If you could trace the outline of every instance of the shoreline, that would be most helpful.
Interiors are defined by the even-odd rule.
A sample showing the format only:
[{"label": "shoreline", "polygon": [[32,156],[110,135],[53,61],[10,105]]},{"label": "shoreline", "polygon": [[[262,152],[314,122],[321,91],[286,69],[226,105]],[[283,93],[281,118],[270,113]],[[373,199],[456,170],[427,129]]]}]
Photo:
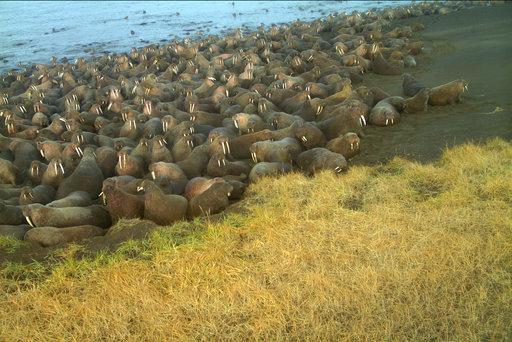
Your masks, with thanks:
[{"label": "shoreline", "polygon": [[[88,12],[87,3],[82,1],[77,4],[68,4],[68,11],[72,19],[61,21],[57,15],[60,9],[50,4],[47,10],[56,12],[46,17],[39,17],[40,5],[45,3],[39,2],[36,8],[21,8],[23,12],[19,20],[30,21],[30,30],[36,35],[28,37],[24,34],[19,38],[12,40],[16,33],[9,30],[0,33],[5,35],[4,48],[0,53],[0,73],[5,74],[13,67],[19,72],[18,62],[28,66],[48,62],[53,55],[59,59],[65,57],[71,60],[82,57],[88,61],[95,57],[101,57],[102,52],[118,54],[128,53],[132,47],[139,49],[152,44],[164,45],[170,43],[173,37],[179,40],[187,38],[196,40],[211,35],[222,37],[239,28],[246,32],[252,32],[257,30],[258,25],[263,24],[267,28],[273,25],[280,25],[292,22],[292,15],[296,20],[309,21],[317,20],[332,12],[350,12],[354,9],[375,7],[390,8],[399,6],[401,2],[391,1],[391,3],[374,1],[368,3],[357,1],[343,3],[338,1],[324,2],[313,1],[294,3],[285,2],[275,3],[268,2],[239,4],[236,0],[233,6],[231,1],[215,2],[211,8],[212,14],[204,16],[206,8],[200,7],[198,16],[192,14],[186,2],[173,2],[171,7],[166,2],[157,4],[127,3],[124,9],[117,5],[122,2],[117,2],[98,12],[99,18]],[[92,22],[85,22],[83,26],[78,26],[75,21],[83,20],[74,13],[83,11],[94,17]],[[18,49],[29,50],[37,56],[41,53],[45,58],[38,58],[32,62],[26,59],[27,54]],[[7,13],[0,12],[0,19],[4,20],[5,28],[13,24]],[[282,14],[273,23],[265,18],[272,18],[273,12]],[[90,36],[89,40],[84,40],[76,35]],[[98,32],[108,32],[108,39]],[[44,33],[38,37],[35,29]],[[38,39],[46,43],[33,43]],[[208,3],[202,3],[202,6],[208,7]],[[337,8],[338,4],[346,8]],[[8,10],[14,11],[17,7]],[[20,30],[27,29],[22,26]],[[11,4],[7,3],[6,8]]]},{"label": "shoreline", "polygon": [[[512,86],[512,65],[507,61],[512,55],[512,41],[506,37],[512,36],[512,3],[507,3],[499,6],[482,7],[460,11],[443,16],[438,14],[429,16],[403,19],[393,23],[395,25],[405,25],[415,22],[423,23],[427,28],[415,34],[414,38],[421,40],[427,44],[425,49],[428,53],[418,55],[418,66],[407,71],[427,87],[435,86],[456,79],[465,79],[469,84],[469,91],[463,95],[461,103],[445,107],[430,107],[423,113],[405,115],[399,124],[388,129],[368,126],[361,154],[353,158],[352,162],[357,165],[382,163],[398,156],[422,162],[435,161],[445,148],[472,141],[481,142],[496,137],[512,141],[512,101],[508,94]],[[390,91],[391,95],[403,96],[400,76],[382,76],[371,74],[362,84],[378,85]]]}]

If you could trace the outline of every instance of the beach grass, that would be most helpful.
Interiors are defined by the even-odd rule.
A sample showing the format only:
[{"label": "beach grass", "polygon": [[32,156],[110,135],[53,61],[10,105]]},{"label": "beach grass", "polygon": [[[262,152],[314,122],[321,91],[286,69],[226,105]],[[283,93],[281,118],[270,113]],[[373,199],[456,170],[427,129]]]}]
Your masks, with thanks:
[{"label": "beach grass", "polygon": [[[483,144],[465,144],[445,151],[439,161],[426,164],[396,158],[383,165],[354,167],[341,177],[326,171],[310,179],[298,173],[264,180],[250,186],[238,210],[229,210],[221,220],[184,222],[155,230],[147,239],[127,241],[114,252],[100,252],[88,257],[79,257],[82,245],[69,245],[56,250],[46,260],[27,263],[4,262],[0,272],[0,340],[14,341],[37,340],[268,340],[506,340],[511,338],[512,311],[512,143],[495,139]],[[115,230],[138,223],[132,220],[120,222]],[[2,242],[0,248],[16,250],[17,244]]]}]

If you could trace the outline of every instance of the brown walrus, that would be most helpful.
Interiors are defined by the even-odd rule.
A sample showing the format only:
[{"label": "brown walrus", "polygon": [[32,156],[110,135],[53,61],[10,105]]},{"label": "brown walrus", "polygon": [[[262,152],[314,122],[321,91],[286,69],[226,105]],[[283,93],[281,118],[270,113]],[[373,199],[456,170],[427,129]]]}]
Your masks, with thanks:
[{"label": "brown walrus", "polygon": [[346,159],[350,159],[356,155],[360,152],[360,139],[358,135],[354,133],[350,132],[344,135],[329,141],[325,147],[331,151],[343,155]]},{"label": "brown walrus", "polygon": [[57,208],[47,207],[40,204],[33,204],[22,208],[23,215],[28,223],[34,227],[41,227],[45,226],[54,227],[68,227],[84,225],[92,225],[104,228],[110,227],[111,223],[110,216],[106,209],[99,205],[94,205],[87,207],[73,207]]},{"label": "brown walrus", "polygon": [[467,88],[467,83],[463,80],[457,80],[450,82],[430,89],[428,103],[433,106],[442,106],[456,103],[460,102],[460,96]]},{"label": "brown walrus", "polygon": [[318,171],[323,170],[330,170],[334,172],[339,173],[346,171],[348,169],[348,165],[346,159],[340,154],[332,152],[327,149],[323,148],[313,148],[302,153],[298,156],[297,163],[302,170],[308,175],[312,175]]},{"label": "brown walrus", "polygon": [[178,195],[165,195],[160,188],[152,182],[148,180],[144,180],[141,186],[145,193],[145,197],[144,218],[152,221],[160,225],[168,225],[185,218],[187,212],[188,202],[185,197]]},{"label": "brown walrus", "polygon": [[128,193],[117,187],[112,183],[103,184],[102,196],[113,223],[115,223],[122,218],[142,218],[144,214],[145,201],[144,196],[135,195]]},{"label": "brown walrus", "polygon": [[96,236],[100,236],[105,234],[106,230],[96,226],[90,225],[84,225],[80,226],[68,227],[63,228],[49,227],[39,227],[33,228],[27,231],[24,237],[26,241],[38,244],[44,247],[49,247],[64,243],[77,241]]},{"label": "brown walrus", "polygon": [[377,52],[374,56],[371,64],[371,68],[374,73],[384,75],[398,75],[402,74],[402,69],[397,66],[391,64],[387,61],[384,58],[380,52]]},{"label": "brown walrus", "polygon": [[191,198],[188,208],[188,217],[194,217],[202,215],[216,214],[224,210],[229,204],[229,197],[234,186],[227,182],[224,181],[220,182],[215,182],[203,192]]}]

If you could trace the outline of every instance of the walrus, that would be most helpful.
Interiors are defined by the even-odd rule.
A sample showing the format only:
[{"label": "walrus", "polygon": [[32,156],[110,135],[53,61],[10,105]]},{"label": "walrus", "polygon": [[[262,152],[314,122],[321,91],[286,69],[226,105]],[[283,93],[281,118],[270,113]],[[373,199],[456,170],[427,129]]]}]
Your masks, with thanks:
[{"label": "walrus", "polygon": [[247,176],[249,174],[251,167],[244,161],[230,160],[227,156],[218,153],[212,155],[207,165],[206,173],[210,176],[215,177],[220,177],[228,175],[234,175],[239,176],[243,175]]},{"label": "walrus", "polygon": [[434,106],[442,106],[457,103],[459,103],[461,94],[467,89],[467,83],[463,80],[457,80],[450,82],[430,89],[429,96],[428,104]]},{"label": "walrus", "polygon": [[180,166],[174,163],[157,162],[152,164],[148,167],[150,173],[153,180],[160,181],[158,182],[164,181],[173,185],[173,194],[182,194],[188,181],[189,181],[187,176],[181,168]]},{"label": "walrus", "polygon": [[144,180],[141,186],[145,193],[144,218],[152,221],[160,225],[168,225],[185,218],[187,212],[188,202],[185,197],[178,195],[165,195],[159,187],[149,180]]},{"label": "walrus", "polygon": [[60,199],[75,191],[84,191],[89,193],[92,198],[97,198],[101,191],[102,183],[104,179],[103,174],[99,166],[97,165],[93,149],[88,147],[84,150],[84,154],[78,166],[73,173],[63,180],[60,184],[57,191],[56,198]]},{"label": "walrus", "polygon": [[38,227],[28,230],[24,236],[24,240],[28,242],[35,243],[44,247],[49,247],[69,242],[79,241],[85,239],[103,235],[105,234],[106,230],[93,225],[83,225],[79,226],[61,228],[51,227]]},{"label": "walrus", "polygon": [[370,112],[370,124],[378,126],[386,126],[396,124],[400,119],[400,115],[396,107],[403,108],[404,100],[399,97],[390,97],[385,99],[378,102]]},{"label": "walrus", "polygon": [[48,185],[39,185],[32,188],[26,186],[22,188],[19,199],[19,205],[26,205],[35,203],[46,204],[50,202],[54,199],[56,192],[54,188]]},{"label": "walrus", "polygon": [[408,98],[404,100],[404,112],[407,113],[411,113],[422,112],[426,110],[429,97],[430,90],[426,88],[422,88],[417,94],[412,97]]},{"label": "walrus", "polygon": [[111,223],[111,219],[107,210],[100,205],[92,205],[88,207],[69,207],[59,208],[47,207],[40,204],[32,204],[23,208],[22,211],[27,223],[33,227],[44,227],[46,226],[59,228],[86,225],[92,225],[104,228],[110,227]]},{"label": "walrus", "polygon": [[391,64],[387,61],[384,58],[380,52],[377,52],[374,56],[371,64],[371,68],[374,73],[382,75],[398,75],[402,74],[402,72],[400,68]]},{"label": "walrus", "polygon": [[18,181],[19,177],[19,169],[11,162],[7,160],[0,158],[0,183],[5,184],[7,184],[16,185]]},{"label": "walrus", "polygon": [[252,168],[249,175],[249,179],[252,183],[256,182],[263,177],[268,177],[280,175],[293,171],[293,167],[291,164],[282,162],[259,162]]},{"label": "walrus", "polygon": [[265,129],[261,131],[244,135],[231,139],[229,145],[230,145],[231,155],[236,159],[246,159],[251,158],[251,154],[249,150],[250,146],[255,142],[267,140],[271,139],[272,134],[270,130]]},{"label": "walrus", "polygon": [[69,194],[65,197],[51,202],[46,205],[48,207],[60,208],[67,207],[86,207],[92,205],[92,201],[91,197],[89,193],[84,191],[74,191]]},{"label": "walrus", "polygon": [[350,132],[354,132],[357,134],[361,134],[362,130],[361,121],[353,118],[351,114],[347,112],[342,113],[344,114],[340,114],[317,123],[317,127],[323,132],[327,140],[331,140],[337,137],[345,134]]},{"label": "walrus", "polygon": [[409,74],[405,72],[402,76],[402,81],[403,79],[402,86],[403,92],[405,96],[411,97],[415,95],[421,90],[427,88],[421,84]]},{"label": "walrus", "polygon": [[331,140],[324,146],[329,150],[336,153],[343,155],[347,160],[357,155],[360,151],[360,139],[357,134],[350,132],[344,135]]},{"label": "walrus", "polygon": [[227,182],[223,181],[221,182],[215,182],[202,193],[191,198],[188,207],[188,217],[192,218],[203,215],[217,214],[229,206],[229,197],[234,186]]},{"label": "walrus", "polygon": [[53,158],[49,163],[41,178],[41,183],[47,185],[54,186],[52,187],[57,188],[62,180],[64,179],[65,173],[64,167],[61,158]]},{"label": "walrus", "polygon": [[302,151],[302,147],[298,141],[294,138],[285,138],[277,141],[262,141],[253,143],[250,148],[251,156],[255,163],[259,161],[274,162],[285,162],[292,163],[295,159]]},{"label": "walrus", "polygon": [[144,214],[145,201],[144,196],[133,195],[128,193],[117,187],[112,183],[103,184],[102,197],[113,223],[115,223],[122,218],[143,218]]},{"label": "walrus", "polygon": [[21,225],[25,223],[25,222],[22,210],[20,207],[6,204],[0,201],[0,225]]},{"label": "walrus", "polygon": [[297,162],[298,166],[308,175],[312,175],[318,171],[323,170],[330,170],[339,173],[343,172],[348,170],[348,165],[346,160],[344,156],[338,153],[332,152],[325,148],[314,148],[301,153],[298,157]]},{"label": "walrus", "polygon": [[185,198],[190,201],[194,197],[204,192],[210,187],[217,182],[224,182],[223,178],[217,177],[213,178],[199,177],[195,177],[188,182],[185,188],[184,193]]},{"label": "walrus", "polygon": [[25,234],[31,227],[28,225],[0,225],[0,236],[9,237],[20,240],[23,240]]}]

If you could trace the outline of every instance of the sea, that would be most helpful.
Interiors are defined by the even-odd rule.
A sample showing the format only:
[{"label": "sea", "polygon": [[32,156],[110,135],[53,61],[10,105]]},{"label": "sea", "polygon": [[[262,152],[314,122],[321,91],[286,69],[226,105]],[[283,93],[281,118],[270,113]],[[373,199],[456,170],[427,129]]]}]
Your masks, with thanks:
[{"label": "sea", "polygon": [[405,1],[0,1],[0,74],[14,69],[18,70],[34,63],[48,63],[52,57],[74,59],[80,57],[89,58],[107,53],[118,53],[127,52],[133,47],[140,47],[150,44],[164,44],[174,39],[193,38],[210,35],[221,35],[240,27],[244,31],[251,31],[261,25],[281,24],[297,20],[313,20],[333,12],[342,12],[363,11],[373,8],[391,7],[406,3]]}]

